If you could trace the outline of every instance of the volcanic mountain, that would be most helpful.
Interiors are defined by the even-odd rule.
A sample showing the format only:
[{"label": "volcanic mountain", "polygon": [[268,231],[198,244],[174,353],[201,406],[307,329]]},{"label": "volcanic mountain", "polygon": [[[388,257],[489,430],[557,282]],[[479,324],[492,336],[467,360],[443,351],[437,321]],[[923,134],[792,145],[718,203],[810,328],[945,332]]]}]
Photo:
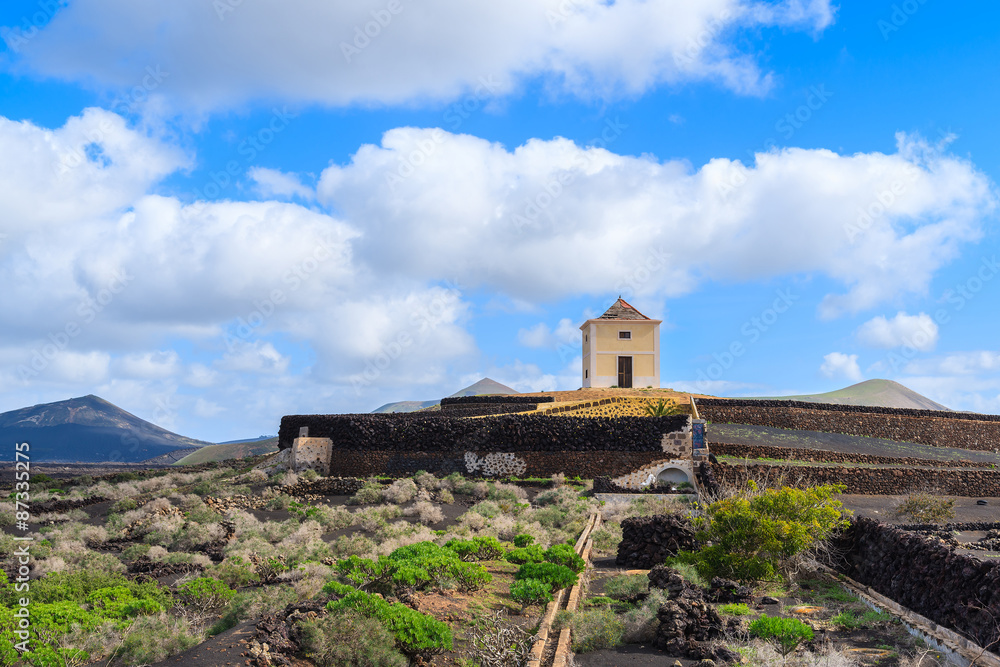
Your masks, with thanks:
[{"label": "volcanic mountain", "polygon": [[[181,436],[146,421],[93,394],[82,397],[24,408],[0,414],[0,438],[4,443],[29,442],[31,461],[68,462],[137,462],[181,450],[190,452],[209,443]],[[14,446],[0,447],[0,460],[13,460]]]},{"label": "volcanic mountain", "polygon": [[[454,393],[450,397],[500,394],[511,395],[519,393],[515,390],[489,378],[483,378],[475,383]],[[403,401],[385,404],[372,412],[374,413],[412,412],[439,405],[441,399],[424,401]]]},{"label": "volcanic mountain", "polygon": [[950,409],[894,381],[881,379],[868,380],[836,391],[819,394],[792,396],[770,397],[776,399],[795,400],[807,402],[883,407],[949,411]]}]

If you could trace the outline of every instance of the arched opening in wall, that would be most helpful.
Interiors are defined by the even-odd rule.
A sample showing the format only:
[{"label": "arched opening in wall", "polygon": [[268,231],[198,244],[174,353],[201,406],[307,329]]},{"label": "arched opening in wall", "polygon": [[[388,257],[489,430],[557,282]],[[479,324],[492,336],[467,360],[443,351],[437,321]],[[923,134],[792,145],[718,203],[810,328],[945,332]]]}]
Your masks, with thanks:
[{"label": "arched opening in wall", "polygon": [[682,484],[691,484],[691,480],[686,472],[680,468],[672,467],[668,467],[659,472],[657,476],[657,484],[663,486],[677,487]]}]

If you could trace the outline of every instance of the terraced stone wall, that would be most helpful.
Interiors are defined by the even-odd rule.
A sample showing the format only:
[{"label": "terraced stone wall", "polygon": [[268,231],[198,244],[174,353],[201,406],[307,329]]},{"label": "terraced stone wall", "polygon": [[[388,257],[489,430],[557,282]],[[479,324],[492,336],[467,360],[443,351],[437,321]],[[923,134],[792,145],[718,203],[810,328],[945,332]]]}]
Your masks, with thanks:
[{"label": "terraced stone wall", "polygon": [[[1000,497],[1000,470],[979,469],[967,470],[917,468],[886,468],[831,466],[787,466],[763,464],[753,464],[748,467],[752,473],[774,480],[784,478],[784,484],[799,488],[827,484],[845,484],[847,494],[876,495],[899,495],[922,491],[927,491],[945,495],[972,497]],[[744,466],[721,463],[712,467],[716,477],[723,484],[738,484],[747,478],[747,470]]]},{"label": "terraced stone wall", "polygon": [[687,427],[688,416],[592,419],[569,417],[556,419],[539,415],[499,415],[471,419],[442,416],[364,414],[360,415],[301,415],[283,417],[279,434],[279,448],[289,449],[304,428],[308,438],[328,438],[330,442],[329,474],[336,476],[365,476],[375,474],[406,475],[421,470],[445,473],[454,471],[485,476],[547,476],[559,472],[583,477],[620,476],[664,457],[663,436]]},{"label": "terraced stone wall", "polygon": [[955,552],[938,541],[925,538],[867,518],[858,518],[837,545],[846,555],[846,560],[838,567],[847,575],[908,608],[985,646],[993,644],[992,651],[996,653],[1000,647],[1000,624],[1000,563],[978,560]]},{"label": "terraced stone wall", "polygon": [[967,467],[1000,468],[999,464],[977,461],[934,460],[909,457],[893,457],[812,449],[712,442],[710,446],[712,453],[721,456],[745,457],[752,459],[762,458],[801,461],[814,461],[893,465],[917,465],[939,467]]},{"label": "terraced stone wall", "polygon": [[1000,451],[1000,423],[995,415],[975,415],[919,410],[908,410],[885,408],[863,408],[859,406],[838,406],[786,401],[733,401],[700,399],[696,402],[701,417],[712,422],[766,426],[776,428],[837,433],[949,447],[987,451]]}]

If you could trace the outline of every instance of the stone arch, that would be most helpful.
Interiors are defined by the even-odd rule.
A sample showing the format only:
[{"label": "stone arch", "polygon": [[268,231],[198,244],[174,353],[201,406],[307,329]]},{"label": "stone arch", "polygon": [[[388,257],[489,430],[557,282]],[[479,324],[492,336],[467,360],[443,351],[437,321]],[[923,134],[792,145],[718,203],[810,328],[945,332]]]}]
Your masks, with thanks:
[{"label": "stone arch", "polygon": [[656,474],[656,482],[660,484],[675,486],[684,483],[692,484],[692,481],[688,473],[683,468],[672,466],[665,466]]}]

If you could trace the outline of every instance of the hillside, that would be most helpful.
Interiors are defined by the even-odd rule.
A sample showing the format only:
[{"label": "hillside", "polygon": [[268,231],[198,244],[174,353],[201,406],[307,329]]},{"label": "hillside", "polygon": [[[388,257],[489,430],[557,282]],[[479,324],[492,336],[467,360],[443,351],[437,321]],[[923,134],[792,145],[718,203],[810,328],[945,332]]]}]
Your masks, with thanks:
[{"label": "hillside", "polygon": [[950,409],[925,397],[895,381],[879,379],[873,379],[830,392],[820,394],[773,397],[766,398],[794,400],[809,402],[867,406],[937,410],[949,411]]},{"label": "hillside", "polygon": [[[0,414],[0,438],[7,442],[30,442],[31,461],[90,462],[137,462],[160,456],[179,449],[195,450],[210,443],[181,436],[141,419],[105,400],[93,395],[29,407]],[[0,460],[12,460],[14,448],[9,447],[0,452]]]},{"label": "hillside", "polygon": [[[501,394],[510,395],[519,393],[513,389],[488,378],[483,378],[475,383],[456,392],[448,397]],[[423,401],[401,401],[386,404],[376,409],[372,413],[385,413],[412,412],[440,405],[440,399]]]},{"label": "hillside", "polygon": [[209,462],[243,458],[265,454],[273,453],[278,451],[277,436],[266,439],[258,439],[210,445],[198,449],[176,461],[176,465],[192,465]]}]

